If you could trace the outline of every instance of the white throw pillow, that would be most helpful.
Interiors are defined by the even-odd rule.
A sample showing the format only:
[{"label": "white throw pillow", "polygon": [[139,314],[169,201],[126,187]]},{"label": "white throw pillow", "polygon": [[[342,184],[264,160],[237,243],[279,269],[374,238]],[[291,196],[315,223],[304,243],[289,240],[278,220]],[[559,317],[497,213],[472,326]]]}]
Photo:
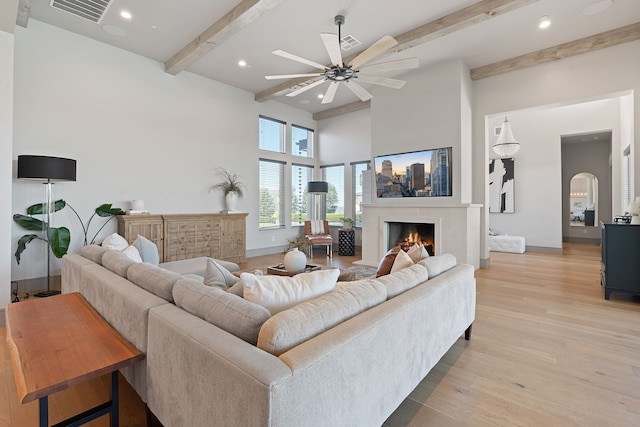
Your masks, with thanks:
[{"label": "white throw pillow", "polygon": [[335,286],[340,273],[340,269],[330,269],[298,274],[292,277],[273,275],[258,276],[242,272],[241,277],[243,284],[243,297],[247,300],[263,306],[269,310],[272,315],[294,306],[299,303],[327,293],[333,290]]},{"label": "white throw pillow", "polygon": [[108,249],[111,249],[123,251],[129,246],[129,243],[121,236],[116,233],[113,233],[104,239],[101,245],[102,246]]},{"label": "white throw pillow", "polygon": [[404,250],[400,250],[397,255],[394,261],[393,265],[391,269],[391,273],[413,265],[414,263],[411,258]]},{"label": "white throw pillow", "polygon": [[204,276],[204,284],[208,286],[212,286],[221,287],[220,284],[225,284],[223,290],[226,290],[240,280],[213,259],[207,259],[206,268]]},{"label": "white throw pillow", "polygon": [[137,263],[142,263],[143,261],[138,250],[135,246],[131,245],[127,247],[122,251],[129,259],[130,259]]},{"label": "white throw pillow", "polygon": [[422,259],[428,257],[429,255],[426,249],[423,244],[415,243],[407,252],[407,253],[413,262],[413,263],[417,263],[418,262]]}]

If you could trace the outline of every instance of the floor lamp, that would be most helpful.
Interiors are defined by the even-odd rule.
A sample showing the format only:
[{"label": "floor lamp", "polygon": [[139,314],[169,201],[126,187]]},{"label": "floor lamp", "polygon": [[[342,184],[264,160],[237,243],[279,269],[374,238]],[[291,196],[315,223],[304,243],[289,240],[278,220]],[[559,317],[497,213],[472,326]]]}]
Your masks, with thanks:
[{"label": "floor lamp", "polygon": [[76,181],[76,160],[56,157],[27,155],[19,155],[18,162],[17,178],[22,179],[27,179],[46,180],[46,198],[45,202],[46,210],[45,234],[47,239],[47,290],[34,295],[38,297],[46,297],[61,293],[59,291],[51,289],[50,260],[51,249],[48,242],[50,238],[49,232],[52,204],[52,185],[54,181]]}]

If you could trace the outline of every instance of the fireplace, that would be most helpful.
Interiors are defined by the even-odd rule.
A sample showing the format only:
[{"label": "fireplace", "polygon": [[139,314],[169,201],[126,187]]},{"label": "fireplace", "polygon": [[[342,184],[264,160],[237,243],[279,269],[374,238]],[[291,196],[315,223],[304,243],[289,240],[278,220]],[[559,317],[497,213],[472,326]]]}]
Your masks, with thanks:
[{"label": "fireplace", "polygon": [[435,254],[435,223],[399,222],[386,222],[387,226],[387,234],[388,240],[387,245],[389,249],[395,246],[399,245],[403,250],[408,251],[411,246],[416,243],[422,243],[431,257]]}]

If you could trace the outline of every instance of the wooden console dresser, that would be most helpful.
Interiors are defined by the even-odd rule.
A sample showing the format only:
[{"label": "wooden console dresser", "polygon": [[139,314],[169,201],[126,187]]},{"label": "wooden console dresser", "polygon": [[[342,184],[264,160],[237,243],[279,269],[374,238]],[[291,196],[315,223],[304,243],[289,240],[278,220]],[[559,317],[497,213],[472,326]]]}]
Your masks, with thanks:
[{"label": "wooden console dresser", "polygon": [[121,215],[116,217],[118,221],[118,232],[131,244],[139,234],[152,241],[157,245],[161,262],[166,262],[205,256],[237,263],[246,262],[246,219],[247,213],[235,213],[231,214],[167,214],[145,215]]}]

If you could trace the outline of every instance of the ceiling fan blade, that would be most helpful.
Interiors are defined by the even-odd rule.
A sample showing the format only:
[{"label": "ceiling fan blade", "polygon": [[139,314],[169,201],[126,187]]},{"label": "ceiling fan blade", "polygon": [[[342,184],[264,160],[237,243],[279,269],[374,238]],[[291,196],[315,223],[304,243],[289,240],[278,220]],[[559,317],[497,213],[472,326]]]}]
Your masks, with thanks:
[{"label": "ceiling fan blade", "polygon": [[332,102],[334,98],[339,85],[339,83],[337,82],[331,82],[323,98],[321,103],[324,104],[330,103]]},{"label": "ceiling fan blade", "polygon": [[279,49],[272,52],[274,54],[279,56],[311,66],[322,70],[326,69],[325,65],[320,64],[306,59]]},{"label": "ceiling fan blade", "polygon": [[359,72],[370,73],[374,73],[406,69],[413,69],[418,68],[419,64],[418,58],[409,58],[407,59],[399,60],[376,64],[366,66],[359,68]]},{"label": "ceiling fan blade", "polygon": [[297,95],[313,88],[325,82],[325,79],[321,79],[307,85],[293,91],[287,94],[286,96],[291,97],[297,96]]},{"label": "ceiling fan blade", "polygon": [[306,74],[296,74],[274,75],[270,75],[264,77],[268,80],[281,79],[297,78],[304,77],[317,77],[323,75],[323,73],[308,73]]},{"label": "ceiling fan blade", "polygon": [[393,47],[399,43],[392,37],[387,34],[380,39],[352,60],[348,65],[354,68],[358,68],[362,65],[372,60],[382,54],[389,49]]},{"label": "ceiling fan blade", "polygon": [[330,33],[320,33],[321,37],[328,53],[332,64],[336,66],[341,67],[343,63],[338,35]]},{"label": "ceiling fan blade", "polygon": [[402,88],[406,83],[406,81],[402,80],[373,76],[358,74],[358,80],[364,82],[383,86],[398,89]]},{"label": "ceiling fan blade", "polygon": [[373,96],[352,79],[346,82],[345,83],[346,86],[364,102],[372,98]]}]

